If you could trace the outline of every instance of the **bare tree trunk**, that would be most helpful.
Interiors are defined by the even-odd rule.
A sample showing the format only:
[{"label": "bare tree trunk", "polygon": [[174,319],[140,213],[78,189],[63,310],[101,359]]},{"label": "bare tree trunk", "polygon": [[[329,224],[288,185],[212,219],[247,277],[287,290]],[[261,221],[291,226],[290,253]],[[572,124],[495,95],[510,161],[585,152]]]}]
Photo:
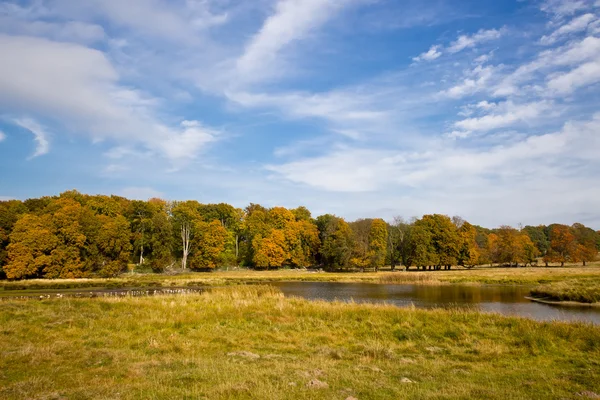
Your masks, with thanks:
[{"label": "bare tree trunk", "polygon": [[235,247],[236,263],[239,255],[239,235],[236,234],[235,243]]},{"label": "bare tree trunk", "polygon": [[182,260],[182,270],[185,270],[187,265],[187,258],[189,254],[190,240],[190,227],[189,223],[185,222],[183,222],[181,228],[181,234],[183,251]]},{"label": "bare tree trunk", "polygon": [[142,265],[144,261],[144,256],[143,258],[144,250],[144,241],[143,243],[144,237],[144,231],[142,228],[141,235],[141,239],[140,252],[140,256],[139,265]]}]

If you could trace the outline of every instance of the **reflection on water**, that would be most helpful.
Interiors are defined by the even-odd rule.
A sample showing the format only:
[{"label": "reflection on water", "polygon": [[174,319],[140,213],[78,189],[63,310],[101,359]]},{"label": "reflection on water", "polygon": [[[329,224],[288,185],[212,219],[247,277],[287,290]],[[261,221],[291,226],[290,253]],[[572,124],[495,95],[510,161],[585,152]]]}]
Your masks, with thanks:
[{"label": "reflection on water", "polygon": [[356,302],[383,302],[400,306],[408,306],[412,304],[420,308],[446,307],[456,305],[469,305],[485,312],[493,312],[501,314],[532,318],[538,320],[585,321],[600,325],[600,309],[580,307],[560,307],[536,303],[526,299],[529,294],[529,288],[525,286],[461,285],[390,285],[359,283],[300,282],[275,282],[271,284],[281,289],[286,296],[297,296],[309,299],[336,300],[347,301],[351,299]]}]

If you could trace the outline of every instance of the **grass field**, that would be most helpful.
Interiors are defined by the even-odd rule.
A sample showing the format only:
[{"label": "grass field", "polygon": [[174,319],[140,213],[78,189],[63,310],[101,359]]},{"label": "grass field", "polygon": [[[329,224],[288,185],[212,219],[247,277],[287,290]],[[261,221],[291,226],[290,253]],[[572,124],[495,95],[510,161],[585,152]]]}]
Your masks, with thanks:
[{"label": "grass field", "polygon": [[458,309],[428,311],[387,306],[316,302],[284,297],[275,288],[254,285],[220,288],[204,294],[116,299],[60,299],[48,301],[4,301],[0,309],[0,399],[309,399],[473,399],[581,399],[600,393],[600,328],[585,324],[543,323]]}]

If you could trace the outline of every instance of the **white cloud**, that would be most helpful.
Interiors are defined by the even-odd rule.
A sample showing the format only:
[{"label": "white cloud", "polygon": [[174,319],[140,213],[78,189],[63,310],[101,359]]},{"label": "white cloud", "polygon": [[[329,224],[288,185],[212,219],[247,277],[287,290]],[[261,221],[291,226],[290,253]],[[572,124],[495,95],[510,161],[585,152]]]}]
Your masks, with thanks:
[{"label": "white cloud", "polygon": [[454,130],[447,134],[446,136],[451,139],[464,139],[468,137],[472,134],[472,131],[464,130],[466,131],[458,130]]},{"label": "white cloud", "polygon": [[493,40],[498,39],[502,36],[504,29],[496,30],[498,29],[483,30],[483,29],[472,35],[460,35],[448,48],[449,53],[456,53],[461,51],[467,48],[475,47],[477,44]]},{"label": "white cloud", "polygon": [[224,15],[210,13],[209,2],[187,1],[176,6],[168,1],[162,0],[90,0],[84,1],[62,0],[54,0],[49,8],[49,12],[63,17],[87,20],[94,20],[99,17],[107,19],[114,25],[131,30],[139,39],[148,37],[158,38],[187,43],[197,40],[196,32],[207,27],[224,23],[228,18]]},{"label": "white cloud", "polygon": [[6,139],[6,134],[5,136],[4,132],[0,131],[0,142],[1,142]]},{"label": "white cloud", "polygon": [[48,137],[49,136],[44,127],[43,127],[34,120],[29,118],[22,118],[12,121],[17,125],[21,127],[30,131],[34,135],[34,139],[36,142],[36,149],[34,153],[29,158],[34,158],[48,153],[50,147]]},{"label": "white cloud", "polygon": [[472,70],[466,73],[467,77],[460,83],[440,93],[444,95],[453,98],[459,98],[476,93],[488,87],[488,84],[494,73],[494,67],[490,66],[484,66],[479,65]]},{"label": "white cloud", "polygon": [[554,43],[561,38],[572,33],[581,31],[586,30],[589,24],[596,20],[596,15],[589,13],[576,17],[553,32],[552,34],[543,36],[540,40],[541,43],[545,45],[549,45]]},{"label": "white cloud", "polygon": [[247,45],[244,52],[236,61],[236,70],[239,75],[238,77],[244,81],[258,81],[277,73],[277,69],[281,67],[277,59],[280,52],[294,42],[302,39],[328,20],[346,5],[354,0],[342,0],[333,2],[325,0],[279,0],[276,5],[275,12],[264,23],[261,29],[250,41]]},{"label": "white cloud", "polygon": [[548,88],[558,94],[569,94],[579,88],[597,83],[600,79],[600,58],[598,61],[588,62],[566,73],[553,76],[548,82]]},{"label": "white cloud", "polygon": [[474,118],[469,118],[455,122],[454,126],[462,130],[475,131],[488,131],[500,128],[504,128],[522,122],[529,123],[540,117],[542,113],[552,108],[552,104],[544,101],[525,104],[515,104],[509,101],[493,108],[497,110],[494,113]]},{"label": "white cloud", "polygon": [[474,59],[474,63],[479,64],[483,64],[487,62],[492,58],[493,54],[493,52],[489,52],[491,53],[481,55],[477,57]]},{"label": "white cloud", "polygon": [[[511,143],[503,143],[487,148],[460,148],[457,141],[447,142],[440,146],[430,143],[426,150],[415,152],[386,149],[368,149],[336,147],[324,155],[266,167],[278,178],[306,186],[306,190],[314,190],[312,197],[330,199],[328,211],[346,210],[349,202],[354,207],[372,211],[386,209],[389,217],[399,212],[406,216],[437,212],[462,215],[471,221],[489,226],[502,223],[539,223],[563,220],[570,223],[579,219],[584,210],[595,210],[594,199],[600,196],[600,190],[595,183],[600,165],[597,154],[600,149],[600,113],[588,121],[567,123],[557,132],[522,138]],[[538,197],[558,189],[562,190],[581,190],[575,199],[566,199],[562,196],[552,196],[540,204]],[[398,207],[399,199],[406,197],[408,204]],[[335,202],[346,198],[342,207]],[[591,219],[597,224],[600,220],[596,215]],[[414,196],[418,196],[421,200],[414,203]]]},{"label": "white cloud", "polygon": [[412,60],[416,62],[425,61],[430,61],[434,60],[438,58],[443,54],[439,51],[441,46],[437,45],[432,45],[430,49],[428,51],[423,53],[416,57],[413,57]]},{"label": "white cloud", "polygon": [[217,131],[206,128],[197,122],[164,123],[156,118],[157,109],[161,101],[131,88],[119,84],[119,75],[102,52],[74,44],[60,43],[37,38],[0,35],[0,54],[8,55],[0,65],[0,106],[9,112],[35,114],[64,125],[71,132],[90,135],[94,140],[111,140],[118,143],[135,143],[155,152],[174,162],[195,157],[210,140],[216,139]]}]

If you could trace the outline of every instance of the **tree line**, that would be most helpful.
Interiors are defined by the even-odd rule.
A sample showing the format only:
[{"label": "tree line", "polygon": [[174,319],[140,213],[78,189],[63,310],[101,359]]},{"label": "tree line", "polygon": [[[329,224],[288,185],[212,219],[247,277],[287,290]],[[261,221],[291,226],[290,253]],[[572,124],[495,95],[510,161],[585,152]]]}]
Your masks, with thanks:
[{"label": "tree line", "polygon": [[594,260],[600,248],[600,233],[579,223],[572,225],[527,226],[520,229],[506,226],[491,230],[472,224],[460,218],[435,214],[408,221],[396,217],[391,223],[378,218],[347,222],[342,218],[329,214],[313,217],[308,209],[302,206],[294,209],[279,207],[266,208],[255,203],[242,209],[226,204],[202,204],[196,201],[132,200],[117,196],[87,195],[74,191],[67,191],[58,196],[0,202],[0,277],[10,279],[104,277],[116,276],[129,268],[144,268],[159,272],[167,270],[184,270],[209,271],[221,266],[244,266],[258,268],[300,267],[317,266],[329,270],[377,270],[384,266],[424,269],[440,269],[460,265],[468,268],[483,264],[496,264],[514,266],[534,264],[540,256],[544,263],[586,262]]}]

